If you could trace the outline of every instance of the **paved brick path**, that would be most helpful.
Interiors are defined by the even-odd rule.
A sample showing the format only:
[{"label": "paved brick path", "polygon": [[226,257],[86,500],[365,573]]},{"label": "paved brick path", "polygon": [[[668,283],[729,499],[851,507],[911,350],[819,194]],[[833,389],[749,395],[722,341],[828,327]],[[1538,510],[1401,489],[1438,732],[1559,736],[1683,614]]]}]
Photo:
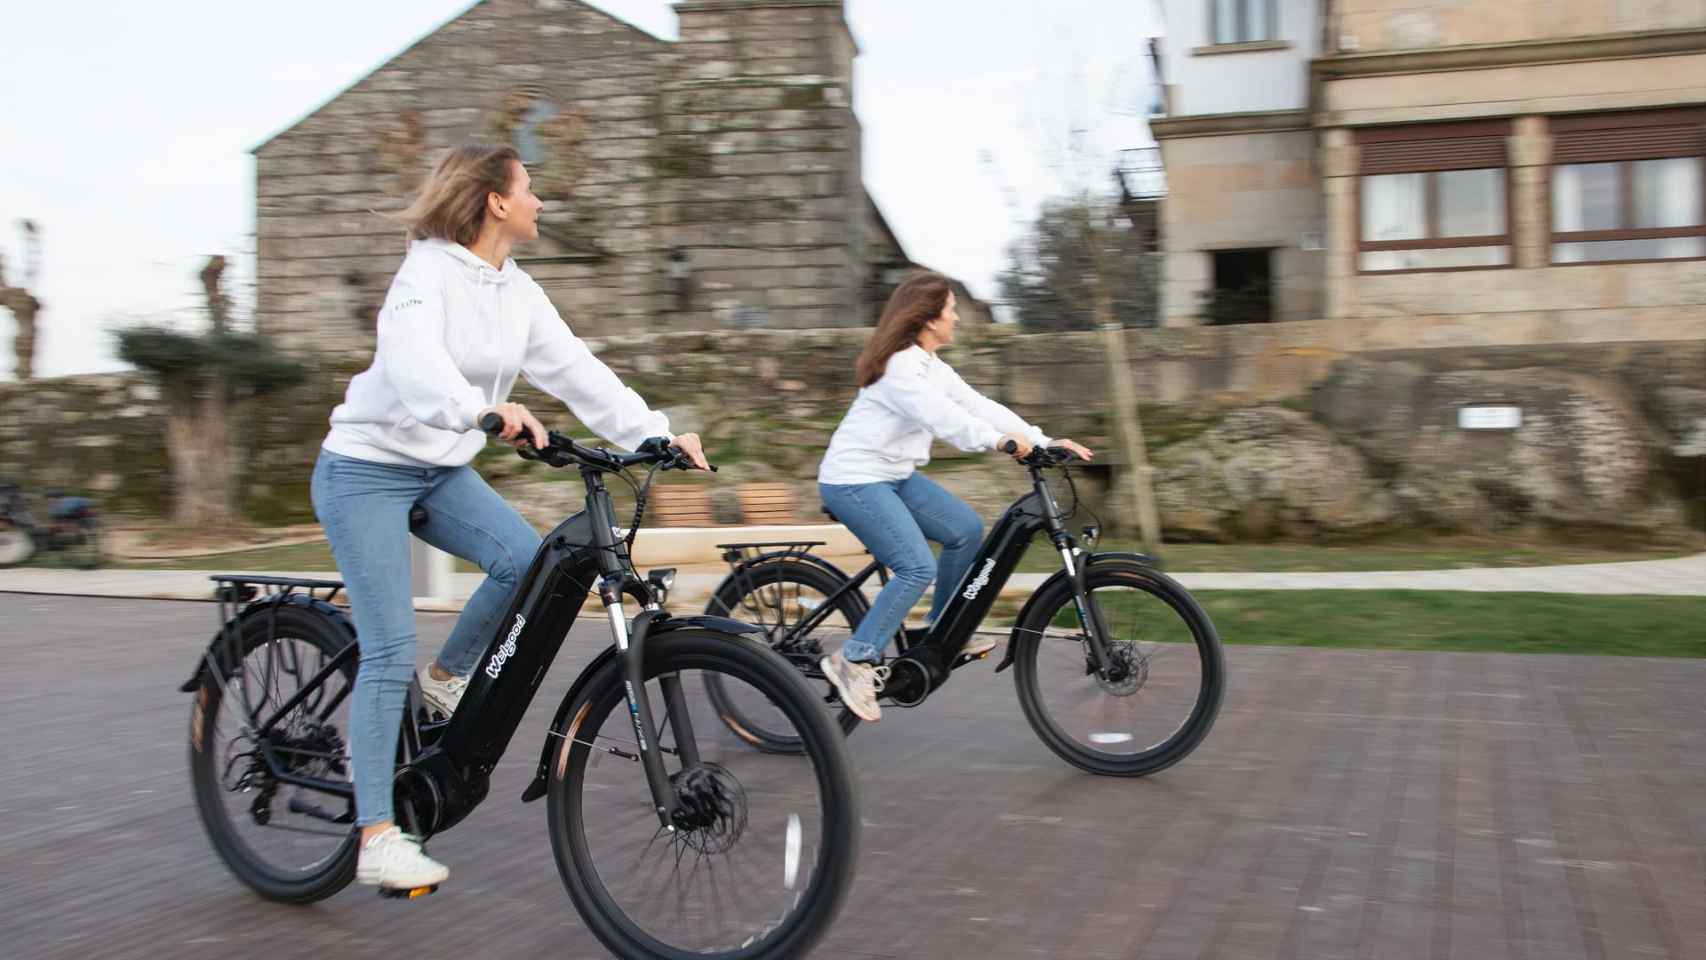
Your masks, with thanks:
[{"label": "paved brick path", "polygon": [[[1706,661],[1230,647],[1231,686],[1217,727],[1194,757],[1155,778],[1128,782],[1082,775],[1047,753],[1020,716],[1009,677],[968,670],[923,706],[856,732],[849,745],[861,776],[865,844],[852,900],[816,957],[1125,960],[1129,958],[1443,958],[1549,960],[1706,957]],[[0,595],[0,719],[6,732],[0,798],[0,956],[28,958],[602,957],[568,903],[550,855],[542,808],[518,803],[551,709],[602,637],[587,626],[576,628],[479,811],[433,845],[458,873],[441,894],[409,905],[351,890],[313,908],[273,907],[246,894],[214,859],[191,807],[184,759],[188,697],[175,691],[214,624],[207,604]],[[422,616],[428,654],[449,630],[448,616]]]}]

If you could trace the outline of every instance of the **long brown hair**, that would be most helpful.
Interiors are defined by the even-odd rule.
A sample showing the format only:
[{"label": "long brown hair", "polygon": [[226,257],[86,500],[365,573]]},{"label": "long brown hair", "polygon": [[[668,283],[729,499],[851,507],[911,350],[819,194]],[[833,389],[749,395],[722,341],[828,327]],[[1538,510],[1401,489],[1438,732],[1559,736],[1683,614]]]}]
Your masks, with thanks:
[{"label": "long brown hair", "polygon": [[492,193],[507,195],[511,189],[518,153],[511,147],[471,142],[452,149],[439,162],[411,206],[393,216],[406,225],[411,240],[435,238],[466,245],[477,240],[486,215],[487,196]]},{"label": "long brown hair", "polygon": [[927,324],[943,313],[951,291],[951,284],[947,276],[928,271],[917,271],[906,277],[889,298],[875,330],[857,361],[856,377],[860,387],[867,387],[878,381],[884,374],[889,359],[895,354],[915,344]]}]

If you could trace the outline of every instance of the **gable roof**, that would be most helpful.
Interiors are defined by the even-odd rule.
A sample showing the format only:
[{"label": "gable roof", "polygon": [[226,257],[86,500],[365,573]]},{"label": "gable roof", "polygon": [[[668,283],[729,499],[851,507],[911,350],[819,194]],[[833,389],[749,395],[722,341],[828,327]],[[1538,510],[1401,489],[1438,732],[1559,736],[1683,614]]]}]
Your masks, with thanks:
[{"label": "gable roof", "polygon": [[[255,154],[312,117],[368,79],[391,65],[439,33],[447,26],[471,14],[486,4],[487,0],[475,0],[470,5],[432,28],[365,73],[341,87],[338,91],[249,149],[248,153]],[[612,14],[579,0],[560,0],[564,3],[570,3],[627,29],[650,41],[667,46],[669,42]]]}]

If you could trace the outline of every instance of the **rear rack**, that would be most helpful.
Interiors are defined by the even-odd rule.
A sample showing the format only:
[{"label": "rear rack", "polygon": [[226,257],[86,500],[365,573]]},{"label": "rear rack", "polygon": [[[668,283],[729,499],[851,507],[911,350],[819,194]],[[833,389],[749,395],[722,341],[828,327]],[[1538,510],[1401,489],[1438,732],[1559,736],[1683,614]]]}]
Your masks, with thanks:
[{"label": "rear rack", "polygon": [[[215,599],[220,602],[222,619],[236,611],[226,611],[226,606],[245,604],[265,593],[267,597],[290,595],[300,590],[311,598],[331,602],[344,587],[343,581],[239,574],[214,574],[208,579],[218,584],[214,591]],[[326,591],[323,596],[317,592]]]},{"label": "rear rack", "polygon": [[[304,596],[313,601],[331,603],[344,588],[344,582],[332,580],[237,574],[215,574],[208,578],[217,584],[213,592],[219,607],[220,631],[204,656],[208,669],[224,683],[224,678],[239,671],[243,663],[240,617],[246,607],[258,599],[267,605],[266,644],[270,652],[276,633],[278,612],[290,596]],[[273,669],[269,659],[267,669]]]},{"label": "rear rack", "polygon": [[722,551],[722,559],[732,565],[744,565],[772,553],[782,556],[801,556],[809,553],[813,547],[825,545],[825,541],[798,541],[778,541],[731,543],[715,544],[716,548]]}]

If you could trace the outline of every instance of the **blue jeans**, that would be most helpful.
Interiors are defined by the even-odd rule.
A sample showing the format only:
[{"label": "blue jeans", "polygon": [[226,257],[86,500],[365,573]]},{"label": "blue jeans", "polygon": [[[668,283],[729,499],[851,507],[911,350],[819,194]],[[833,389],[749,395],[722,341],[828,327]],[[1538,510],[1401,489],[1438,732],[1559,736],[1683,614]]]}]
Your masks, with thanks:
[{"label": "blue jeans", "polygon": [[[847,660],[879,661],[889,641],[903,625],[906,616],[934,579],[937,583],[928,620],[933,623],[969,569],[981,542],[982,524],[976,512],[962,500],[916,471],[905,480],[849,485],[818,484],[823,502],[893,575],[842,650]],[[926,539],[943,545],[939,561],[933,558]]]},{"label": "blue jeans", "polygon": [[464,676],[472,672],[484,650],[482,645],[540,545],[541,537],[470,467],[410,467],[369,462],[322,450],[312,475],[311,498],[346,586],[360,643],[360,666],[351,699],[349,737],[358,826],[392,820],[392,782],[402,709],[415,668],[416,634],[412,595],[409,512],[415,502],[424,505],[429,519],[414,535],[445,552],[475,562],[489,575],[468,601],[436,661],[445,671]]}]

